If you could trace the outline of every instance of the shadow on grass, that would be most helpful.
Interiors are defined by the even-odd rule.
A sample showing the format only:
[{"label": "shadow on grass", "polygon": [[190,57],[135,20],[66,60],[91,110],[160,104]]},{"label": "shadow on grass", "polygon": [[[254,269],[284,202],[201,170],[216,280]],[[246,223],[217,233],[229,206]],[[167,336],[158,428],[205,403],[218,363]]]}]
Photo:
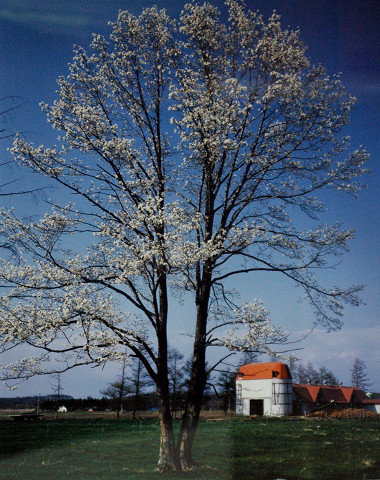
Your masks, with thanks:
[{"label": "shadow on grass", "polygon": [[259,419],[243,422],[234,429],[231,472],[231,479],[262,480],[271,480],[279,478],[289,480],[356,480],[368,478],[380,478],[380,455],[378,447],[378,440],[380,432],[380,423],[378,419],[363,421],[355,419],[349,421],[307,420],[294,418],[290,419]]},{"label": "shadow on grass", "polygon": [[144,429],[154,428],[156,430],[157,421],[149,419],[144,421],[144,428],[140,420],[108,420],[104,421],[101,417],[95,419],[69,419],[47,420],[31,422],[21,422],[6,420],[0,420],[0,460],[6,458],[33,450],[44,448],[45,446],[60,448],[66,444],[87,439],[93,437],[97,439],[105,441],[109,436],[113,436],[122,432],[128,435],[132,432]]}]

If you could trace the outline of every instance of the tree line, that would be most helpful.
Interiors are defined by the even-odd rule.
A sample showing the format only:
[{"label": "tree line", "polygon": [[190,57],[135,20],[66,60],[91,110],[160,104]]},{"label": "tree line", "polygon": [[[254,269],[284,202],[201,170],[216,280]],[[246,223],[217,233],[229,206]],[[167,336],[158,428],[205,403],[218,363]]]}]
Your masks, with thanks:
[{"label": "tree line", "polygon": [[[131,412],[133,418],[137,418],[139,412],[159,409],[153,382],[142,368],[137,358],[127,363],[123,361],[119,377],[105,388],[100,391],[101,398],[74,398],[57,392],[57,385],[61,386],[61,378],[57,384],[57,375],[53,376],[54,382],[53,394],[48,396],[34,397],[0,399],[0,408],[34,408],[39,400],[41,410],[56,411],[59,406],[64,405],[70,411],[85,411],[91,409],[102,411],[108,410],[116,411],[118,419],[121,413],[126,411]],[[202,404],[202,409],[209,410],[222,410],[226,415],[230,412],[234,412],[236,403],[236,377],[240,366],[226,365],[213,375],[208,381]],[[176,349],[170,349],[170,402],[173,419],[181,416],[186,403],[186,388],[188,384],[190,373],[190,359],[184,361],[184,356]],[[338,386],[341,382],[332,371],[324,366],[316,369],[310,361],[305,365],[298,361],[290,364],[293,383],[317,385]],[[367,391],[372,384],[367,375],[367,370],[365,361],[357,357],[353,361],[351,372],[351,386]],[[261,361],[257,356],[244,355],[241,364]]]},{"label": "tree line", "polygon": [[[154,398],[154,384],[150,378],[143,369],[139,359],[132,359],[126,363],[125,359],[121,366],[121,372],[118,378],[100,391],[101,395],[110,399],[113,410],[116,410],[118,419],[121,411],[130,410],[134,419],[139,410],[146,410],[146,398]],[[235,410],[235,381],[237,368],[229,368],[216,372],[208,377],[201,408],[217,410],[221,409],[226,412]],[[185,359],[181,352],[174,348],[169,350],[169,390],[171,411],[174,419],[181,416],[186,404],[186,391],[189,383],[191,372],[191,358]]]},{"label": "tree line", "polygon": [[[124,410],[130,410],[134,419],[138,410],[144,410],[144,400],[147,390],[152,389],[153,385],[150,379],[146,374],[142,375],[138,359],[129,364],[127,369],[123,363],[121,376],[100,393],[112,400],[112,408],[118,412]],[[239,365],[222,365],[207,380],[202,409],[223,410],[225,414],[235,411],[236,397],[236,381]],[[184,356],[176,349],[171,349],[169,355],[170,400],[171,410],[174,418],[181,415],[186,403],[186,388],[189,381],[191,364],[190,359],[184,361]],[[290,361],[290,367],[293,383],[316,385],[337,386],[342,385],[341,381],[331,370],[324,366],[315,368],[310,361],[306,365],[299,361]],[[356,357],[353,362],[351,373],[351,382],[348,386],[352,386],[366,391],[372,384],[369,380],[365,361]],[[260,357],[251,354],[241,357],[241,364],[260,362]]]}]

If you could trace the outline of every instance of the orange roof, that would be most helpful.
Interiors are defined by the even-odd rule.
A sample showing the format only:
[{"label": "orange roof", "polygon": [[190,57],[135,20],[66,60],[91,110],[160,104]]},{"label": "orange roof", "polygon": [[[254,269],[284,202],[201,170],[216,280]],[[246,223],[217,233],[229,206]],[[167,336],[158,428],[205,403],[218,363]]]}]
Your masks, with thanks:
[{"label": "orange roof", "polygon": [[301,384],[293,384],[293,389],[295,393],[305,401],[315,403],[317,400],[319,393],[320,395],[319,401],[332,402],[343,404],[348,404],[356,400],[356,402],[361,403],[367,397],[362,390],[353,387],[331,386]]},{"label": "orange roof", "polygon": [[342,387],[340,388],[345,398],[347,403],[348,403],[352,400],[351,399],[354,389],[353,387]]},{"label": "orange roof", "polygon": [[312,403],[316,402],[317,397],[321,387],[319,386],[310,385],[304,384],[293,384],[293,390],[297,393],[308,402],[312,402]]},{"label": "orange roof", "polygon": [[363,404],[367,404],[380,405],[380,400],[379,398],[375,399],[374,399],[367,398],[362,401]]},{"label": "orange roof", "polygon": [[240,368],[236,379],[248,380],[277,378],[280,379],[291,379],[291,375],[289,369],[287,365],[281,362],[272,362],[268,363],[263,363],[247,364],[241,367]]},{"label": "orange roof", "polygon": [[364,392],[364,391],[358,388],[354,388],[353,391],[353,399],[360,403],[361,402],[365,401],[368,398]]},{"label": "orange roof", "polygon": [[341,387],[333,386],[321,386],[320,388],[322,393],[322,397],[323,401],[330,402],[341,403],[345,404],[346,403],[350,403],[351,396],[347,399],[345,395],[344,395]]}]

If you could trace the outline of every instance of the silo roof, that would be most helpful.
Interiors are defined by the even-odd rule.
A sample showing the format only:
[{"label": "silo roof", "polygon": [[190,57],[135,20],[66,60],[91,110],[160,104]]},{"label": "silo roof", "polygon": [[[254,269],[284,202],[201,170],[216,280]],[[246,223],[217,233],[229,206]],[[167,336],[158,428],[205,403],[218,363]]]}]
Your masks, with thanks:
[{"label": "silo roof", "polygon": [[274,378],[281,379],[291,379],[291,375],[289,369],[287,365],[281,362],[270,362],[268,363],[263,363],[247,364],[241,367],[240,368],[236,379],[248,380],[263,379],[270,379]]}]

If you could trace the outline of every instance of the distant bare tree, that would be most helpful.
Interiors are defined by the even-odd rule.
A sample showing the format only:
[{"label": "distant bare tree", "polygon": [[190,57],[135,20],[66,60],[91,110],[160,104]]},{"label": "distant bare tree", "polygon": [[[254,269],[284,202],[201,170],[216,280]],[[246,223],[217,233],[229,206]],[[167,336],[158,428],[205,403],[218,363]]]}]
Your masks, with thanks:
[{"label": "distant bare tree", "polygon": [[139,408],[141,408],[141,400],[142,394],[146,392],[147,387],[153,384],[149,376],[144,367],[142,362],[139,358],[135,358],[131,366],[131,376],[129,379],[129,384],[133,398],[133,403],[132,416],[134,420],[136,418],[136,414]]},{"label": "distant bare tree", "polygon": [[117,419],[119,420],[120,414],[123,410],[123,403],[124,399],[131,391],[130,385],[126,384],[126,361],[124,358],[122,365],[121,374],[119,379],[113,382],[105,389],[100,392],[105,396],[115,400],[116,404]]},{"label": "distant bare tree", "polygon": [[57,374],[52,374],[52,376],[53,382],[50,383],[53,388],[53,394],[55,395],[56,401],[56,418],[58,418],[58,416],[60,404],[61,395],[63,391],[62,383],[61,378],[61,373],[55,373]]},{"label": "distant bare tree", "polygon": [[100,392],[105,396],[115,400],[117,407],[117,418],[119,418],[119,412],[123,410],[124,401],[127,396],[132,399],[132,416],[135,420],[137,412],[141,407],[142,394],[146,393],[146,389],[153,384],[149,376],[145,370],[143,364],[139,358],[131,357],[123,360],[121,375],[117,380],[109,384],[107,388]]},{"label": "distant bare tree", "polygon": [[321,366],[318,370],[314,369],[314,368],[311,362],[308,362],[306,366],[300,364],[296,372],[296,375],[298,378],[299,383],[303,384],[324,385],[338,385],[339,381],[335,376],[332,371],[328,370],[325,366]]},{"label": "distant bare tree", "polygon": [[176,348],[169,349],[168,362],[168,371],[169,383],[171,402],[172,413],[174,418],[176,418],[176,414],[179,407],[179,398],[181,394],[183,389],[184,377],[185,376],[183,360],[185,356],[179,352]]}]

